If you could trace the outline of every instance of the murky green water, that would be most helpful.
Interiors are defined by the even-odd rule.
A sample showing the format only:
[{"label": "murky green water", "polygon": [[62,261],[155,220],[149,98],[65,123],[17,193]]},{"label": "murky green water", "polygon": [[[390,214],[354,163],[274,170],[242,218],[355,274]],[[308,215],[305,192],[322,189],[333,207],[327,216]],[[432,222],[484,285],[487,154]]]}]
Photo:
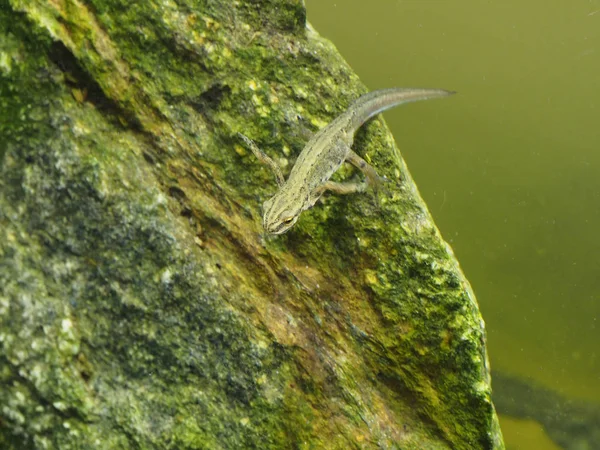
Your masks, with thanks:
[{"label": "murky green water", "polygon": [[[460,91],[458,95],[447,100],[408,105],[385,114],[416,182],[446,240],[450,241],[477,295],[487,325],[491,362],[495,370],[533,380],[567,397],[600,402],[600,0],[550,1],[416,1],[306,0],[310,21],[320,33],[331,39],[370,89],[394,86],[437,87]],[[555,449],[540,429],[538,438],[530,424],[502,418],[508,448]]]}]

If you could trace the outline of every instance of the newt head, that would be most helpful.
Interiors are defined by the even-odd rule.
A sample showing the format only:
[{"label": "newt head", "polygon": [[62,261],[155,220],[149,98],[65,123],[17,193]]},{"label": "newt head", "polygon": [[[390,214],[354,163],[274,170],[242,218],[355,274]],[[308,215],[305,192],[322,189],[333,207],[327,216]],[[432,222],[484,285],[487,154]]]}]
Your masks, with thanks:
[{"label": "newt head", "polygon": [[282,234],[289,230],[296,222],[301,212],[305,210],[307,205],[307,195],[302,195],[302,191],[298,192],[290,192],[284,189],[280,191],[270,199],[265,201],[263,205],[263,227],[268,233],[277,235]]}]

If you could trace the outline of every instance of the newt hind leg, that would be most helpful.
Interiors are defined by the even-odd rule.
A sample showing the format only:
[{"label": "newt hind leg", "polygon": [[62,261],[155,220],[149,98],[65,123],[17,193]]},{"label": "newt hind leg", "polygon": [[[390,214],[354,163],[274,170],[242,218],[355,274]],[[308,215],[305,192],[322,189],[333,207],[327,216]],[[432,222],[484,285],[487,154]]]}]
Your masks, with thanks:
[{"label": "newt hind leg", "polygon": [[316,193],[319,196],[326,191],[330,191],[339,194],[344,195],[363,192],[367,189],[368,183],[362,182],[339,182],[327,181],[317,188]]},{"label": "newt hind leg", "polygon": [[383,185],[384,178],[380,177],[372,166],[370,165],[362,158],[357,154],[354,151],[350,150],[345,160],[350,163],[360,170],[365,176],[368,184],[373,187],[376,192],[380,189]]},{"label": "newt hind leg", "polygon": [[328,191],[344,195],[355,193],[361,193],[366,191],[369,186],[372,187],[377,195],[378,192],[383,185],[384,178],[380,177],[372,166],[370,165],[362,158],[350,149],[348,149],[348,153],[345,160],[353,165],[361,171],[365,175],[366,181],[360,182],[349,181],[343,182],[339,182],[327,181],[317,189],[317,195],[320,196],[323,192]]}]

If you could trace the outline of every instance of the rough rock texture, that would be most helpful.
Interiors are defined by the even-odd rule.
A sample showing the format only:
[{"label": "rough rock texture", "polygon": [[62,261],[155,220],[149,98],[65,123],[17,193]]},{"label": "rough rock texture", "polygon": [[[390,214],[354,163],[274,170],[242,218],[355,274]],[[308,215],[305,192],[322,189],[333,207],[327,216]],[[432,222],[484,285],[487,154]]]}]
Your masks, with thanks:
[{"label": "rough rock texture", "polygon": [[483,324],[472,292],[448,246],[442,241],[381,119],[375,120],[359,133],[355,148],[391,180],[378,205],[372,196],[329,197],[303,216],[291,232],[276,239],[262,237],[259,205],[276,189],[271,175],[243,146],[235,134],[242,131],[289,169],[310,133],[325,124],[365,90],[332,45],[306,26],[304,5],[298,0],[125,1],[121,0],[0,0],[0,447],[4,449],[252,449],[391,448],[406,449],[494,449],[503,448],[490,393]]}]

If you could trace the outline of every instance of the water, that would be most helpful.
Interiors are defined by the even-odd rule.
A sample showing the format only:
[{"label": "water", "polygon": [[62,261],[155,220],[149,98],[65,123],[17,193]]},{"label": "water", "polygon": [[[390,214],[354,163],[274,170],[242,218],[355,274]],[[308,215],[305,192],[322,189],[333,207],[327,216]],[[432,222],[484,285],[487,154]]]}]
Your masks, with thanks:
[{"label": "water", "polygon": [[[395,86],[444,88],[459,91],[458,96],[440,101],[409,105],[384,114],[422,194],[446,240],[451,243],[477,295],[487,326],[492,369],[540,384],[566,398],[600,402],[600,0],[552,1],[415,1],[307,0],[308,18],[319,32],[331,39],[370,89]],[[557,449],[536,422],[500,417],[509,449]]]}]

